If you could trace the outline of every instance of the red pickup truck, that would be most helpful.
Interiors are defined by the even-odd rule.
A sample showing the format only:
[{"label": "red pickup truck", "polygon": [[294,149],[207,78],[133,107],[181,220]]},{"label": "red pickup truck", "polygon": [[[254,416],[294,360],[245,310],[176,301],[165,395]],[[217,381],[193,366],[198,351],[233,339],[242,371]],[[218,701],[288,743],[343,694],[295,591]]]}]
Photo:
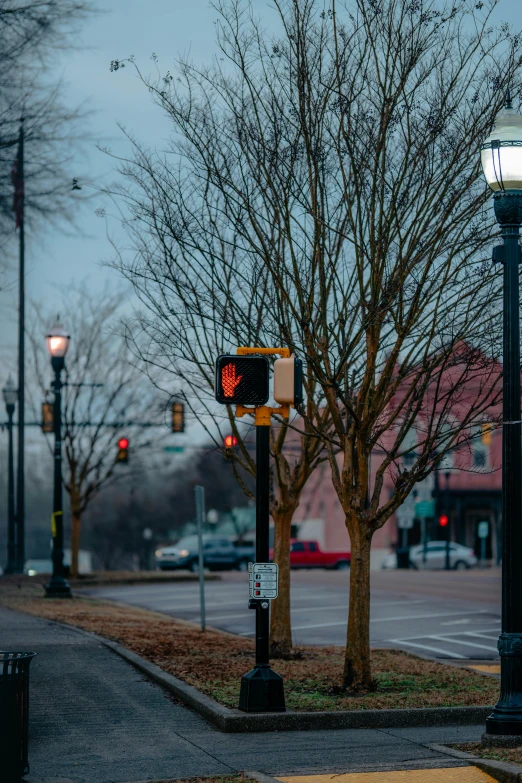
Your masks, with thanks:
[{"label": "red pickup truck", "polygon": [[[292,569],[303,568],[324,568],[342,570],[350,569],[351,552],[323,552],[320,547],[317,541],[304,541],[295,539],[291,541],[290,552],[290,564]],[[273,551],[271,549],[270,554],[271,560],[273,555]]]}]

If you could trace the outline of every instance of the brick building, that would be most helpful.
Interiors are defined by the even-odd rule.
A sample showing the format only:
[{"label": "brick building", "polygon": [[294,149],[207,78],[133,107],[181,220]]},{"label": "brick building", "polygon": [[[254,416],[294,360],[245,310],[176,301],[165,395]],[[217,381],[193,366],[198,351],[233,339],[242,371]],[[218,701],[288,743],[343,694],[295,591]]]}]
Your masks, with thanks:
[{"label": "brick building", "polygon": [[[439,526],[440,515],[448,515],[451,540],[473,548],[478,556],[480,548],[477,530],[479,521],[488,520],[489,534],[486,540],[486,559],[500,562],[501,490],[501,473],[502,445],[501,429],[493,429],[485,415],[483,423],[473,426],[469,441],[447,455],[437,471],[412,493],[420,498],[432,498],[432,513],[426,518],[415,517],[413,526],[407,533],[408,544],[413,545],[421,542],[424,523],[428,540],[444,539],[445,532]],[[294,518],[300,538],[316,538],[326,550],[342,550],[349,546],[349,539],[344,520],[344,515],[331,481],[329,464],[323,463],[314,473],[303,491],[300,504]],[[403,540],[395,513],[373,537],[372,567],[379,567],[383,556]],[[381,503],[392,494],[393,473],[386,473]],[[402,458],[406,467],[409,460],[415,460],[416,433],[411,432],[411,451]],[[383,454],[376,450],[372,455],[372,481]],[[501,400],[490,408],[489,420],[495,420],[501,411]],[[471,400],[475,392],[474,383],[470,383],[467,391]],[[502,382],[496,374],[495,387]],[[462,414],[462,397],[459,410],[457,416]],[[413,506],[417,505],[414,497]]]}]

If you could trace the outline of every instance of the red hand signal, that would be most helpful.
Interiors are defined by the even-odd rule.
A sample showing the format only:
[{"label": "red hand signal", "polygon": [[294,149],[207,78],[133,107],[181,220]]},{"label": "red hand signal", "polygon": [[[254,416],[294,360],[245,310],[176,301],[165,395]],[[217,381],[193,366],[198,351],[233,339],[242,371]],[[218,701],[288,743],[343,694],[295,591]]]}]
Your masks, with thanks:
[{"label": "red hand signal", "polygon": [[233,398],[235,390],[242,378],[242,375],[236,376],[236,365],[233,363],[229,363],[222,368],[222,384],[223,392],[225,397]]}]

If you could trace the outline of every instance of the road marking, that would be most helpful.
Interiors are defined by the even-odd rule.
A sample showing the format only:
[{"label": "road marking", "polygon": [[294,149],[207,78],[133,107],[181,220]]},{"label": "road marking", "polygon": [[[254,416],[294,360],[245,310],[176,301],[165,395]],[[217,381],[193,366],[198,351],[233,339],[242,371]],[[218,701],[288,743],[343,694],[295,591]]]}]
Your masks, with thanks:
[{"label": "road marking", "polygon": [[[467,635],[471,635],[473,632],[455,632],[453,633],[447,633],[443,635],[445,639],[449,637],[456,636]],[[402,639],[403,641],[416,639],[427,638],[429,634],[417,634],[416,636],[410,637],[403,637]],[[497,629],[492,629],[491,633],[496,630]]]},{"label": "road marking", "polygon": [[486,650],[490,652],[497,652],[497,649],[490,646],[488,646],[474,642],[463,641],[459,639],[449,639],[445,636],[430,635],[425,637],[426,638],[450,643],[451,644],[474,647]]},{"label": "road marking", "polygon": [[[297,608],[291,608],[291,614],[310,611],[339,610],[337,609],[348,610],[348,604],[343,604],[341,605],[333,606],[329,605],[323,606],[309,606]],[[216,621],[241,618],[252,616],[252,609],[248,613],[244,614],[223,615],[216,617],[209,616],[208,619],[213,622]],[[381,606],[396,605],[398,604],[403,605],[404,601],[399,602],[388,602],[380,604],[372,605],[378,608]],[[200,620],[199,614],[197,617],[191,618],[190,617],[189,622],[195,622]],[[408,603],[417,604],[425,603],[426,601],[416,600]],[[343,623],[347,621],[344,619]]]},{"label": "road marking", "polygon": [[[415,615],[404,615],[391,617],[375,618],[370,619],[370,623],[423,619],[452,616],[460,616],[463,614],[491,614],[491,612],[487,610],[480,610],[475,612],[469,612],[464,611],[458,612],[448,612],[427,614]],[[346,620],[341,622],[325,623],[310,625],[297,626],[292,629],[295,631],[300,630],[339,626],[346,624]],[[421,634],[417,637],[411,637],[414,638],[421,638]]]},{"label": "road marking", "polygon": [[497,630],[497,636],[489,636],[485,633],[472,632],[468,632],[465,634],[471,636],[475,637],[488,639],[494,641],[498,641],[498,633],[499,633],[497,629],[493,629],[493,631]]},{"label": "road marking", "polygon": [[387,641],[390,643],[400,645],[405,645],[432,652],[436,652],[445,657],[447,657],[466,660],[466,656],[446,650],[432,646],[415,643],[401,639],[392,639]]},{"label": "road marking", "polygon": [[469,619],[454,620],[440,623],[441,625],[446,626],[459,625],[464,624],[468,624],[472,621],[468,618]]}]

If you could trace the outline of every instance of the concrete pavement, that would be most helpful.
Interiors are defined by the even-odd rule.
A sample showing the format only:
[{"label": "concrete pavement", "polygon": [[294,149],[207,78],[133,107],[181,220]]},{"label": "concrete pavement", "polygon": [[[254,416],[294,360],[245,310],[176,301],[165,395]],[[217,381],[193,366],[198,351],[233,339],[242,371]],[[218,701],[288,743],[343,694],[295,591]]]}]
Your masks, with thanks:
[{"label": "concrete pavement", "polygon": [[318,731],[245,734],[221,734],[193,713],[176,703],[93,637],[44,620],[0,609],[0,631],[4,649],[35,650],[38,654],[31,665],[29,783],[127,783],[192,777],[251,770],[281,776],[387,770],[463,767],[467,762],[445,755],[440,749],[428,747],[433,743],[478,741],[484,726],[412,729]]}]

